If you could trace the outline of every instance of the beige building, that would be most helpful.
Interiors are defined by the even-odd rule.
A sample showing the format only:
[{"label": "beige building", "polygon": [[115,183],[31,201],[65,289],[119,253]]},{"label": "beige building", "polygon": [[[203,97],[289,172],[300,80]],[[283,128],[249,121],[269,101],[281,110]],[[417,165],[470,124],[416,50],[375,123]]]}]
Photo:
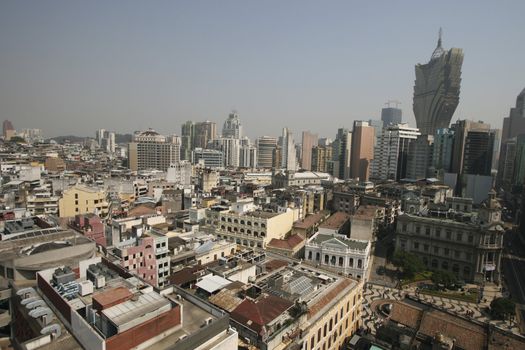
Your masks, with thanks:
[{"label": "beige building", "polygon": [[106,199],[106,195],[105,191],[95,188],[77,185],[69,189],[65,190],[62,197],[59,201],[59,217],[73,217],[78,214],[97,213],[98,215],[103,216],[108,214],[109,205]]},{"label": "beige building", "polygon": [[360,181],[368,181],[370,173],[370,165],[374,155],[374,145],[375,129],[366,122],[360,121],[355,121],[354,123],[351,153],[350,176],[352,178],[359,178]]},{"label": "beige building", "polygon": [[291,231],[294,219],[294,211],[288,210],[283,213],[272,213],[260,211],[255,211],[244,214],[239,214],[231,211],[219,213],[219,220],[215,230],[216,235],[220,238],[248,247],[255,247],[264,248],[273,238],[282,239],[287,233]]},{"label": "beige building", "polygon": [[312,148],[312,153],[311,170],[319,172],[331,172],[330,166],[330,162],[332,161],[332,146],[316,146]]},{"label": "beige building", "polygon": [[180,138],[177,136],[166,137],[150,129],[134,136],[134,140],[128,144],[128,158],[130,170],[134,171],[151,169],[155,169],[163,171],[167,171],[171,164],[180,161]]}]

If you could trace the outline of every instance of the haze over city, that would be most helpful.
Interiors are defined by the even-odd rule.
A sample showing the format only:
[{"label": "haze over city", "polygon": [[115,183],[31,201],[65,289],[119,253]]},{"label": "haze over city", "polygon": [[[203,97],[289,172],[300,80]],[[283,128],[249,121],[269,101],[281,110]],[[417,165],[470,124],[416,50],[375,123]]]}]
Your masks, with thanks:
[{"label": "haze over city", "polygon": [[525,1],[495,2],[491,1],[469,2],[441,1],[422,3],[417,1],[360,3],[343,1],[320,2],[310,1],[283,1],[247,2],[241,1],[143,2],[109,3],[101,1],[80,2],[58,1],[1,1],[0,6],[0,100],[2,119],[10,119],[19,128],[42,128],[46,137],[62,135],[93,136],[94,129],[103,128],[124,132],[154,128],[165,133],[180,133],[180,125],[187,120],[209,120],[221,123],[232,109],[237,109],[247,136],[279,135],[282,127],[287,126],[297,133],[308,128],[322,136],[334,138],[337,127],[351,127],[354,120],[377,119],[386,100],[400,100],[404,120],[415,126],[412,108],[415,64],[427,62],[436,45],[439,27],[443,28],[443,48],[461,47],[465,55],[462,71],[460,102],[453,119],[483,120],[500,129],[525,81],[523,37]]}]

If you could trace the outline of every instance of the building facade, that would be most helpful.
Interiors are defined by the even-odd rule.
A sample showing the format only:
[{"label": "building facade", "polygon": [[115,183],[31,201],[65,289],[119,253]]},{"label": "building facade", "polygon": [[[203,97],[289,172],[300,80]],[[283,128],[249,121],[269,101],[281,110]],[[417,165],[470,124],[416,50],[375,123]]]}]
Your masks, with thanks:
[{"label": "building facade", "polygon": [[375,129],[368,124],[368,122],[360,121],[355,121],[354,123],[352,137],[351,157],[350,166],[350,178],[359,178],[360,181],[368,181],[370,173],[370,164],[374,155],[374,145]]},{"label": "building facade", "polygon": [[150,130],[135,134],[133,142],[128,144],[128,158],[130,170],[135,171],[151,169],[166,171],[172,163],[180,161],[180,138],[177,136],[166,137],[150,129]]},{"label": "building facade", "polygon": [[461,49],[455,48],[448,50],[442,49],[441,30],[437,46],[434,51],[429,62],[425,64],[416,64],[415,69],[416,78],[415,83],[413,101],[413,109],[417,125],[422,135],[433,135],[437,129],[449,127],[450,122],[458,104],[459,100],[461,77],[461,69],[463,61],[463,53]]}]

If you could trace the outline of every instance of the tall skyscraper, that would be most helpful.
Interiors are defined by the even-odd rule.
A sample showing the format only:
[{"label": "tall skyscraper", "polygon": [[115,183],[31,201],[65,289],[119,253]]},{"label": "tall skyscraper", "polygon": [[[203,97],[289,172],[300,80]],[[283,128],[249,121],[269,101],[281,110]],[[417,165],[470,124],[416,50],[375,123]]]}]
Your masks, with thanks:
[{"label": "tall skyscraper", "polygon": [[240,156],[239,165],[240,167],[249,168],[253,169],[257,167],[257,148],[253,145],[242,145],[240,148]]},{"label": "tall skyscraper", "polygon": [[195,125],[192,121],[188,121],[181,125],[181,159],[186,160],[191,160],[191,155],[194,148],[195,129]]},{"label": "tall skyscraper", "polygon": [[434,135],[436,130],[440,128],[447,128],[459,102],[460,87],[461,79],[461,68],[463,60],[463,53],[461,49],[457,48],[452,48],[448,51],[442,48],[441,29],[437,45],[433,53],[429,62],[425,64],[416,64],[415,69],[416,79],[415,81],[413,101],[413,109],[417,126],[422,135]]},{"label": "tall skyscraper", "polygon": [[116,144],[115,143],[115,133],[113,132],[108,131],[104,129],[99,129],[96,133],[96,140],[100,148],[109,153],[114,153],[115,151]]},{"label": "tall skyscraper", "polygon": [[313,134],[308,131],[303,131],[302,135],[301,154],[301,168],[307,170],[311,170],[312,148],[317,145],[318,141],[318,134]]},{"label": "tall skyscraper", "polygon": [[333,175],[341,179],[348,179],[350,175],[350,159],[351,155],[352,133],[348,129],[344,128],[339,128],[335,139],[332,144],[333,166]]},{"label": "tall skyscraper", "polygon": [[392,107],[388,106],[390,107],[383,108],[381,112],[381,119],[383,123],[383,127],[386,127],[390,125],[394,125],[401,124],[402,122],[402,110],[396,107]]},{"label": "tall skyscraper", "polygon": [[151,129],[135,134],[132,142],[128,144],[128,154],[129,168],[133,171],[152,169],[167,171],[170,165],[180,160],[180,138],[174,135],[169,137],[164,136]]},{"label": "tall skyscraper", "polygon": [[285,127],[282,132],[282,136],[280,137],[281,155],[281,167],[282,169],[295,171],[297,169],[296,158],[296,151],[292,133],[289,129]]},{"label": "tall skyscraper", "polygon": [[15,130],[10,120],[4,120],[3,125],[3,134],[4,140],[9,141],[14,135],[15,137]]},{"label": "tall skyscraper", "polygon": [[194,136],[193,147],[196,148],[204,148],[204,149],[208,147],[208,142],[217,139],[216,123],[209,121],[204,122],[199,122],[195,123],[194,130]]},{"label": "tall skyscraper", "polygon": [[273,168],[273,152],[277,145],[277,138],[268,136],[263,136],[256,139],[257,155],[257,167],[262,168]]},{"label": "tall skyscraper", "polygon": [[491,130],[490,125],[482,122],[476,122],[468,120],[460,120],[452,126],[455,135],[454,142],[451,171],[456,174],[469,175],[476,175],[491,176],[493,150],[495,137],[495,132]]},{"label": "tall skyscraper", "polygon": [[433,151],[432,162],[432,167],[437,177],[441,179],[443,178],[444,173],[447,173],[451,172],[452,155],[454,142],[454,130],[449,128],[437,129],[435,136],[434,137]]},{"label": "tall skyscraper", "polygon": [[223,155],[223,163],[225,167],[239,167],[240,155],[240,140],[235,138],[226,138],[222,137],[211,141],[212,148],[218,150],[222,151]]},{"label": "tall skyscraper", "polygon": [[501,140],[502,144],[508,139],[512,138],[525,133],[525,87],[517,97],[516,102],[516,106],[511,109],[508,117],[504,118],[502,135]]},{"label": "tall skyscraper", "polygon": [[368,181],[369,177],[370,164],[374,154],[374,143],[375,131],[374,127],[369,126],[368,122],[364,121],[355,121],[353,126],[351,154],[350,173],[350,178],[358,178],[362,181]]},{"label": "tall skyscraper", "polygon": [[412,128],[405,124],[387,127],[379,137],[374,152],[374,157],[371,168],[371,178],[382,180],[387,180],[389,179],[398,181],[405,178],[407,169],[408,153],[410,143],[417,139],[420,134],[417,128]]},{"label": "tall skyscraper", "polygon": [[242,137],[242,125],[241,125],[239,117],[236,111],[232,111],[229,115],[223,126],[222,137],[226,138],[230,138],[241,139]]}]

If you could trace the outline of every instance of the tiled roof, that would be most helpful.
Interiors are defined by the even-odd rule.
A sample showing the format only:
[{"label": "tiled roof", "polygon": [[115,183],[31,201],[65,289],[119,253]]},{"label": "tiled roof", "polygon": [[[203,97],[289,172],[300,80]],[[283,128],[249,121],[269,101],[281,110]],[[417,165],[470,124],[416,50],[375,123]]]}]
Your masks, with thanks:
[{"label": "tiled roof", "polygon": [[286,239],[277,239],[275,238],[271,240],[268,244],[269,247],[292,250],[299,245],[304,242],[304,239],[299,235],[296,234],[291,236]]},{"label": "tiled roof", "polygon": [[350,215],[346,213],[342,212],[336,212],[321,224],[320,227],[324,228],[333,229],[337,229],[341,227],[343,225],[350,219]]},{"label": "tiled roof", "polygon": [[326,293],[321,296],[314,304],[309,307],[308,314],[308,318],[315,316],[319,312],[327,305],[332,301],[336,299],[336,296],[354,282],[346,278],[342,278],[340,282]]},{"label": "tiled roof", "polygon": [[231,313],[231,318],[255,331],[261,335],[265,333],[265,326],[290,308],[294,304],[286,299],[271,295],[267,295],[254,302],[254,301],[247,299],[237,306]]}]

